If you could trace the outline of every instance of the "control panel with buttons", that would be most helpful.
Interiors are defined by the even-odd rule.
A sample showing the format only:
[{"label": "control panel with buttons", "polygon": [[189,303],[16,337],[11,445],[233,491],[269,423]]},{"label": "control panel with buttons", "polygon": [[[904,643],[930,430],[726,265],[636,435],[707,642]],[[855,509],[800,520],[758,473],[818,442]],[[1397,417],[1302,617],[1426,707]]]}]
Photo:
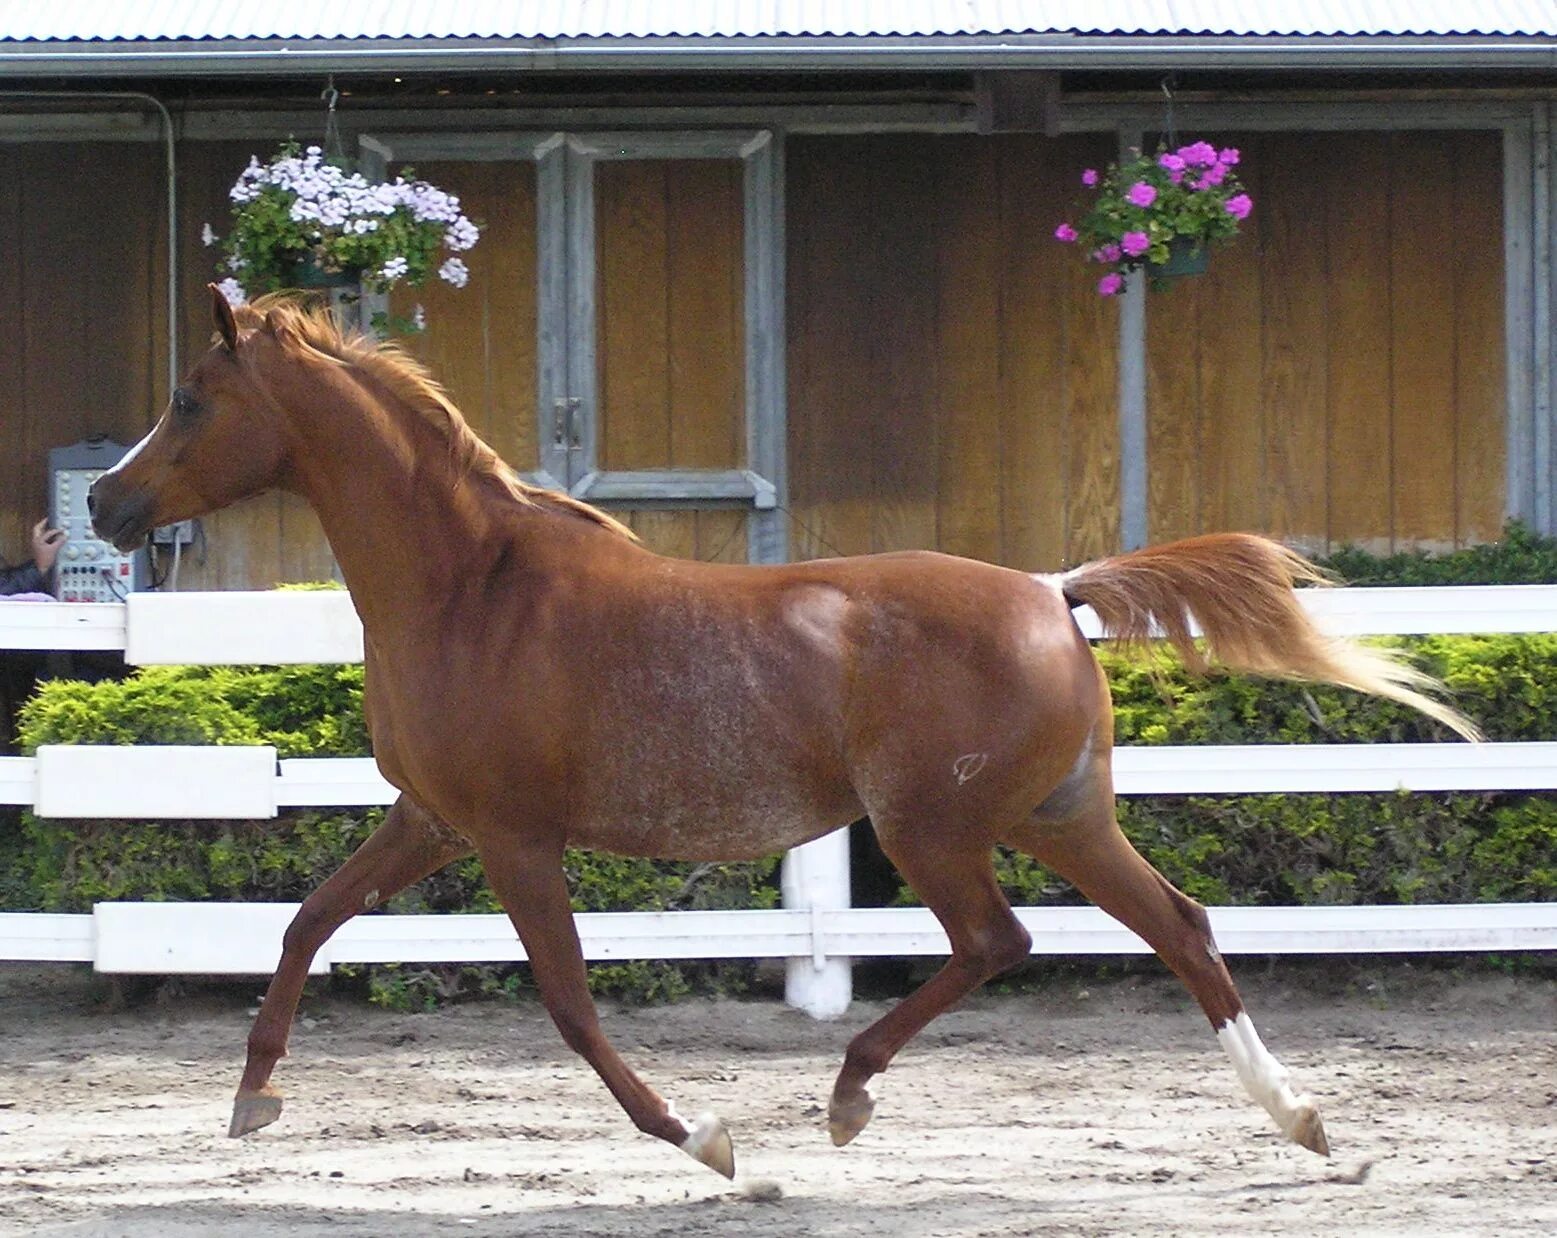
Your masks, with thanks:
[{"label": "control panel with buttons", "polygon": [[147,587],[147,552],[142,548],[126,555],[96,536],[91,524],[86,495],[93,481],[119,461],[128,448],[102,437],[50,451],[50,523],[67,533],[55,563],[55,596],[64,602],[109,602],[122,600],[130,593]]}]

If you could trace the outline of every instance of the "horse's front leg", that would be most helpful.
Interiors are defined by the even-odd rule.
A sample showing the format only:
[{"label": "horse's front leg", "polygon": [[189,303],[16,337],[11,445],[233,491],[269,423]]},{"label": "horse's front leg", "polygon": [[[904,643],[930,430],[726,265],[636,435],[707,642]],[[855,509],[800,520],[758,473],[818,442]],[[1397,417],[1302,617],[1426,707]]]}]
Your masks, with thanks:
[{"label": "horse's front leg", "polygon": [[630,1068],[604,1036],[587,985],[586,967],[571,908],[559,843],[516,847],[511,841],[499,846],[482,846],[480,853],[489,881],[519,934],[543,1001],[565,1043],[588,1061],[637,1127],[643,1132],[668,1141],[728,1178],[734,1177],[733,1147],[723,1122],[709,1113],[689,1124]]},{"label": "horse's front leg", "polygon": [[305,900],[283,937],[282,955],[248,1039],[247,1061],[234,1104],[228,1135],[241,1136],[277,1120],[282,1108],[282,1096],[269,1082],[275,1063],[286,1054],[289,1032],[314,954],[343,923],[472,850],[472,845],[403,795],[390,809],[381,825],[323,885]]}]

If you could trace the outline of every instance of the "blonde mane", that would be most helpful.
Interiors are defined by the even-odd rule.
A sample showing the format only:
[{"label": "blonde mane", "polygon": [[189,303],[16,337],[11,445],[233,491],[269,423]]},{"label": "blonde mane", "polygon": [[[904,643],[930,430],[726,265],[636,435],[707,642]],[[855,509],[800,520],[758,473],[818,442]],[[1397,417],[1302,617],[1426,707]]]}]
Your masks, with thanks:
[{"label": "blonde mane", "polygon": [[633,541],[639,540],[629,528],[600,509],[571,496],[526,483],[471,428],[443,388],[420,361],[395,342],[383,341],[358,330],[344,330],[338,316],[328,305],[311,306],[291,293],[272,293],[234,311],[241,328],[271,327],[285,348],[310,351],[353,368],[414,410],[447,437],[455,478],[472,476],[492,480],[521,505],[556,509],[586,518]]}]

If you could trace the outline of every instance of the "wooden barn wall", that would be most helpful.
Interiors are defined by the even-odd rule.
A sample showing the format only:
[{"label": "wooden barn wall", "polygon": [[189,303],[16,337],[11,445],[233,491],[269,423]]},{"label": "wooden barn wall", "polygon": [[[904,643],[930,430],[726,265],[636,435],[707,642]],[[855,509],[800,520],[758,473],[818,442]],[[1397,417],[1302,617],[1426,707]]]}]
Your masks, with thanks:
[{"label": "wooden barn wall", "polygon": [[[0,144],[0,387],[0,555],[14,560],[28,554],[27,530],[47,510],[47,450],[99,433],[129,444],[143,436],[166,404],[166,203],[163,147],[148,143]],[[207,547],[188,548],[180,569],[180,588],[256,588],[284,581],[329,578],[334,564],[311,511],[295,499],[272,494],[206,518]],[[184,143],[179,149],[180,345],[184,367],[208,345],[211,333],[207,283],[213,276],[214,253],[199,238],[203,222],[226,229],[226,192],[249,158],[253,143]]]},{"label": "wooden barn wall", "polygon": [[[1031,569],[1053,568],[1118,546],[1117,306],[1095,297],[1093,275],[1051,233],[1074,210],[1079,170],[1109,158],[1110,137],[899,135],[791,137],[787,143],[787,307],[791,544],[794,557],[931,546]],[[1379,548],[1463,543],[1496,536],[1505,506],[1501,148],[1498,134],[1468,132],[1235,136],[1257,207],[1244,238],[1214,259],[1210,275],[1149,298],[1149,535],[1155,540],[1223,526],[1265,529],[1315,550],[1353,539]],[[165,403],[162,149],[152,143],[0,144],[0,556],[24,555],[28,527],[46,507],[46,450],[98,432],[134,442]],[[534,174],[530,165],[443,163],[421,170],[460,193],[487,228],[467,290],[423,289],[431,330],[418,344],[482,433],[519,466],[534,460]],[[185,556],[182,588],[248,588],[328,577],[334,568],[316,521],[298,500],[270,495],[207,518],[208,554]],[[227,226],[226,192],[256,144],[245,141],[180,145],[181,345],[186,362],[210,340],[205,284],[215,255],[200,244],[200,225]],[[744,558],[742,521],[731,511],[631,515],[654,546],[695,557]],[[672,459],[726,461],[729,421],[711,417],[708,444],[670,439]]]},{"label": "wooden barn wall", "polygon": [[1225,527],[1266,531],[1313,552],[1351,541],[1381,552],[1410,546],[1440,549],[1496,537],[1505,511],[1504,277],[1500,133],[1467,131],[1223,136],[1242,151],[1241,173],[1257,205],[1240,239],[1214,256],[1207,276],[1182,281],[1148,300],[1149,537],[1152,542]]},{"label": "wooden barn wall", "polygon": [[[181,590],[267,589],[278,583],[327,580],[336,575],[333,557],[315,515],[301,499],[276,492],[256,497],[202,518],[206,543],[185,548],[178,585]],[[202,244],[202,227],[207,223],[224,236],[230,224],[228,191],[260,144],[246,140],[221,143],[185,143],[179,150],[179,167],[181,354],[184,371],[210,346],[213,333],[207,284],[216,277],[214,269],[219,252]]]},{"label": "wooden barn wall", "polygon": [[162,148],[153,145],[87,142],[68,144],[0,144],[0,559],[13,563],[30,555],[30,526],[47,511],[47,451],[100,433],[130,443],[139,438],[149,423],[149,411],[165,402],[165,199]]},{"label": "wooden barn wall", "polygon": [[1115,550],[1118,541],[1117,306],[1095,296],[1095,277],[1051,236],[1058,221],[1073,213],[1081,170],[1108,158],[1107,137],[873,135],[790,139],[787,148],[789,454],[793,558],[930,547],[1037,571]]}]

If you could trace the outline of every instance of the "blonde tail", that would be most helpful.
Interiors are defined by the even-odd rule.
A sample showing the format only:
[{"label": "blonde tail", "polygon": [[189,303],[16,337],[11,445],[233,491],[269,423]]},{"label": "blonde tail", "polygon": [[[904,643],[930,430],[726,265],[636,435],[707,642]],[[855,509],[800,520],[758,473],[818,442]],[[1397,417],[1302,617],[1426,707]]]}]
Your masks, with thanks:
[{"label": "blonde tail", "polygon": [[1335,684],[1409,705],[1474,743],[1482,737],[1476,725],[1458,710],[1426,693],[1445,691],[1442,683],[1403,662],[1397,653],[1320,633],[1294,594],[1296,584],[1331,584],[1317,567],[1297,553],[1273,541],[1250,534],[1226,533],[1198,537],[1088,563],[1057,578],[1071,606],[1089,605],[1099,617],[1106,636],[1135,647],[1160,634],[1170,640],[1188,667],[1204,672],[1209,662],[1193,639],[1192,622],[1200,627],[1210,659],[1231,670],[1300,681]]}]

